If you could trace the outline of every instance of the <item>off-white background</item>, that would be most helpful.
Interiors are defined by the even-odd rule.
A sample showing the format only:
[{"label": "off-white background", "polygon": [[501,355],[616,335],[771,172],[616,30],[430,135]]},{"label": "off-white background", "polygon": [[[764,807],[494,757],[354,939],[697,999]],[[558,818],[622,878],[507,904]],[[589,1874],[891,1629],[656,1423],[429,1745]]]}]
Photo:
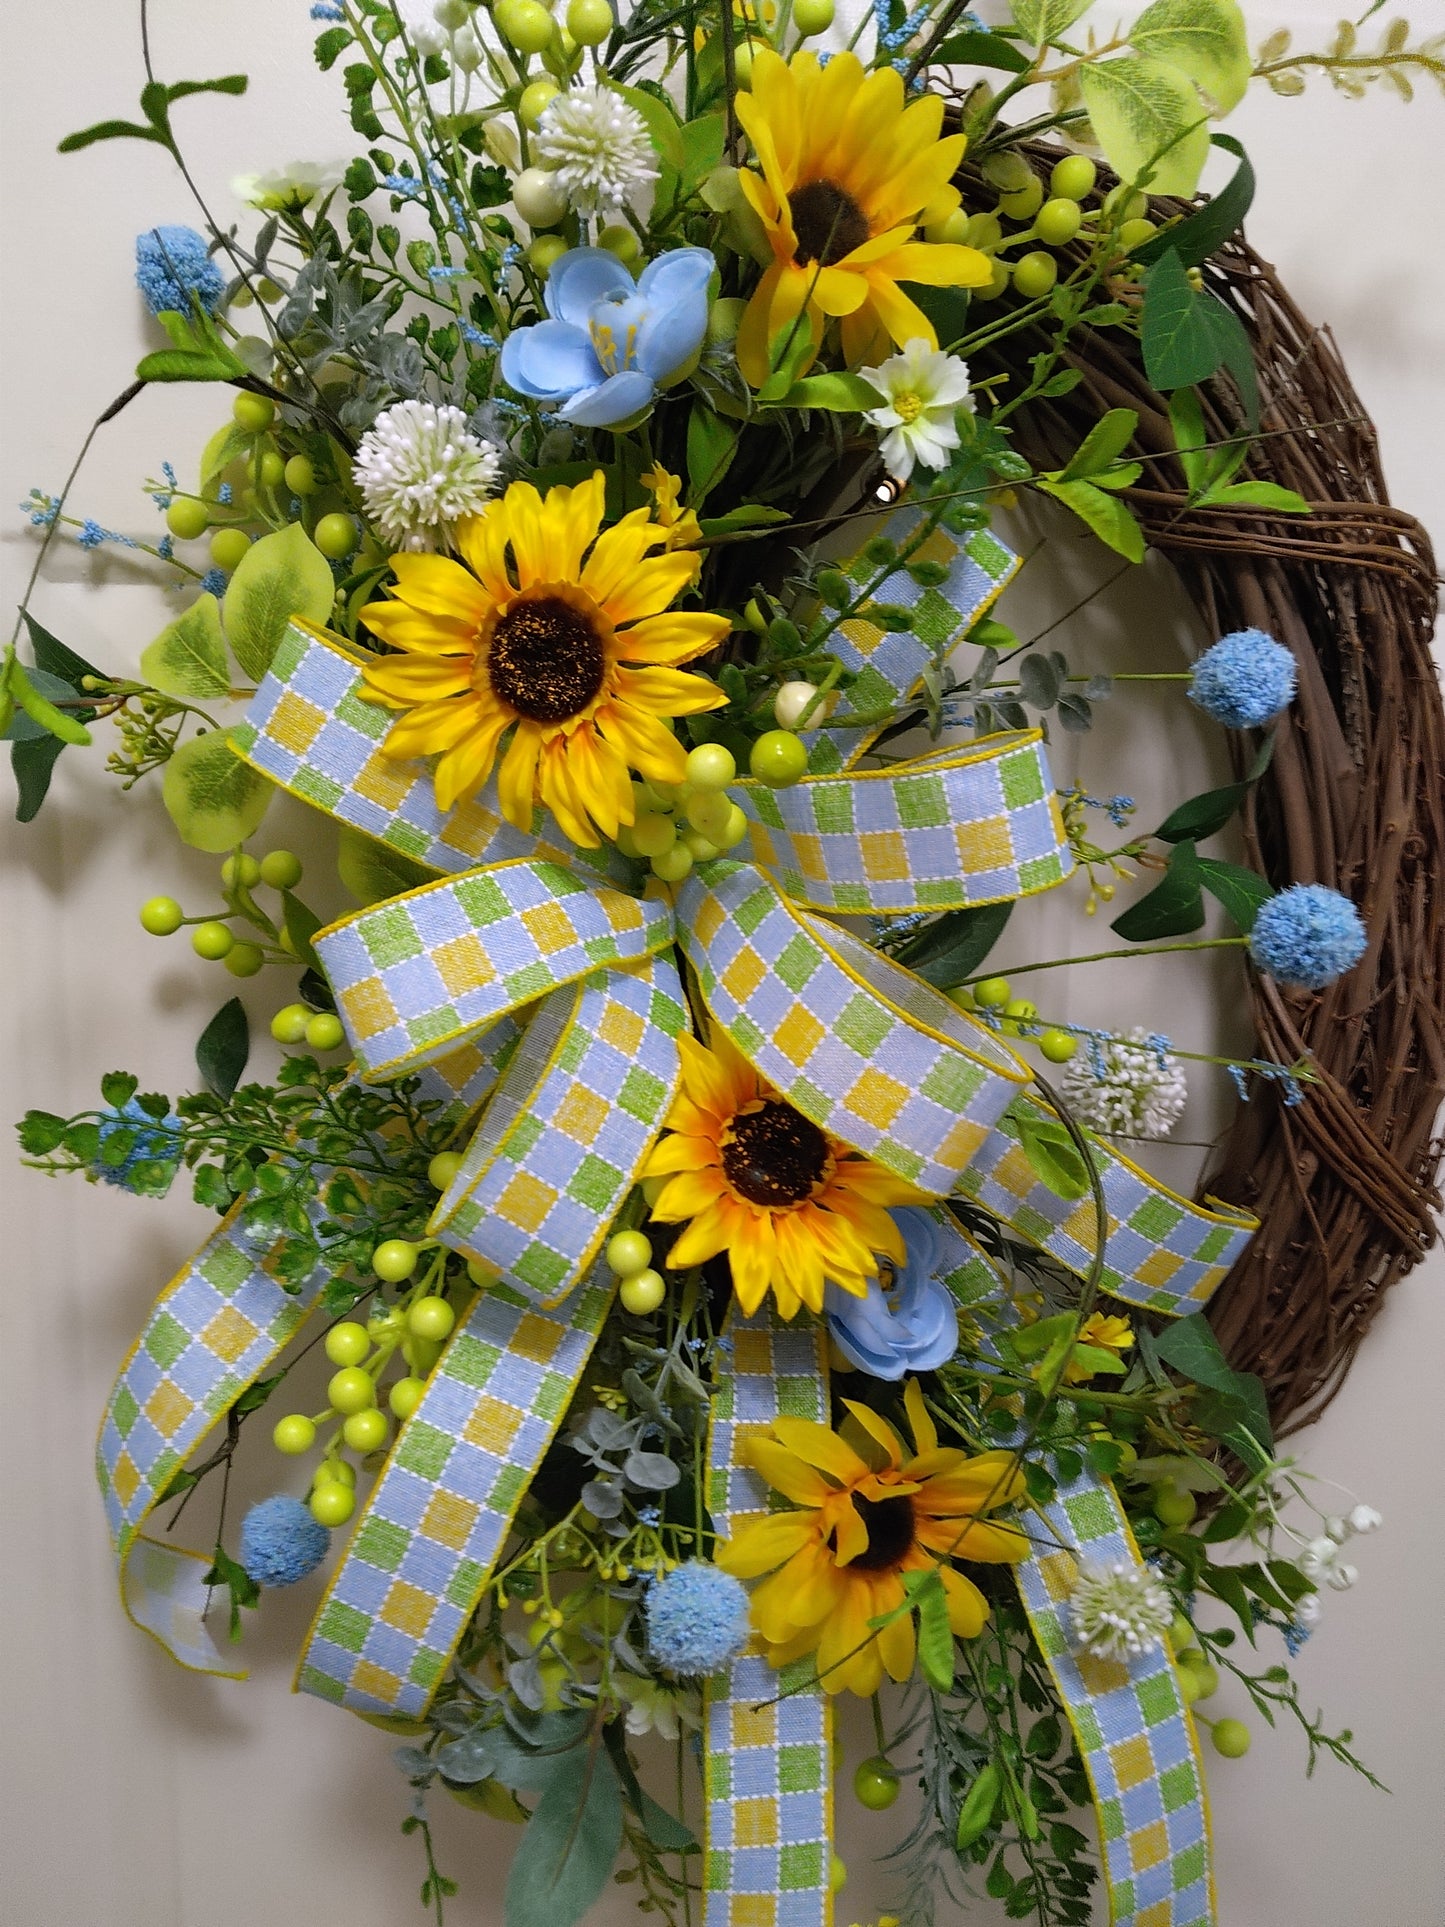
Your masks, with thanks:
[{"label": "off-white background", "polygon": [[[254,1674],[246,1686],[185,1676],[121,1618],[90,1466],[94,1426],[113,1372],[153,1296],[207,1227],[182,1192],[161,1204],[19,1170],[7,1151],[3,1315],[4,1530],[0,1542],[0,1719],[4,1732],[0,1916],[28,1927],[224,1927],[297,1920],[323,1927],[386,1927],[419,1921],[417,1851],[396,1834],[405,1799],[382,1736],[288,1690],[309,1601],[276,1594],[245,1642]],[[1343,1725],[1394,1794],[1381,1796],[1329,1762],[1306,1784],[1297,1734],[1260,1731],[1245,1763],[1209,1762],[1225,1927],[1438,1927],[1445,1915],[1445,1712],[1439,1627],[1445,1583],[1437,1415],[1445,1364],[1445,1266],[1437,1254],[1395,1293],[1341,1398],[1300,1445],[1311,1466],[1384,1510],[1386,1530],[1361,1547],[1359,1588],[1328,1600],[1324,1625],[1297,1663],[1305,1697]],[[185,192],[156,148],[111,145],[63,161],[53,147],[67,130],[132,108],[141,77],[133,6],[75,0],[67,8],[8,8],[4,81],[4,504],[60,482],[86,426],[155,339],[130,280],[136,229],[194,217]],[[3,829],[3,970],[8,1022],[0,1115],[92,1105],[101,1069],[133,1065],[152,1087],[186,1088],[195,1036],[234,980],[139,931],[135,906],[158,889],[204,906],[215,869],[175,844],[153,788],[127,799],[101,773],[101,752],[68,752],[39,823]],[[1438,97],[1345,103],[1317,81],[1302,101],[1252,95],[1232,121],[1263,176],[1251,230],[1308,314],[1330,322],[1380,430],[1393,491],[1445,540],[1440,462],[1445,336],[1438,163],[1445,123]],[[249,70],[247,99],[183,106],[176,115],[199,179],[224,215],[233,173],[352,152],[333,82],[312,67],[305,0],[156,0],[154,31],[158,70],[173,78]],[[169,457],[185,476],[220,412],[213,394],[150,392],[98,444],[74,501],[110,527],[159,532],[138,483]],[[114,548],[88,559],[69,544],[54,555],[35,607],[55,632],[101,664],[126,669],[165,618],[166,601]],[[1058,773],[1161,798],[1203,786],[1219,756],[1177,699],[1147,711],[1115,703],[1079,760],[1066,740]],[[1231,970],[1206,962],[1190,982],[1198,1008],[1141,962],[1035,989],[1046,1014],[1162,1026],[1192,1048],[1211,1048],[1210,1009],[1233,1005]],[[1199,641],[1167,572],[1151,566],[1054,637],[1081,663],[1173,667]],[[509,1833],[442,1800],[435,1815],[442,1865],[464,1882],[447,1919],[466,1927],[497,1921]],[[841,1849],[853,1868],[839,1920],[863,1921],[889,1905],[889,1880],[868,1858],[885,1836],[841,1793]],[[1008,958],[1088,948],[1076,898],[1017,919]],[[1072,530],[1049,530],[1060,609],[1100,563]],[[1330,0],[1249,9],[1256,34],[1286,21],[1317,42],[1335,22]],[[33,533],[11,512],[0,530],[5,606],[14,606],[31,562]],[[1200,1138],[1219,1114],[1221,1091],[1197,1074],[1181,1137]],[[277,808],[262,842],[320,843],[299,809]],[[259,1032],[288,989],[265,978],[243,988]],[[1025,585],[1007,611],[1027,632],[1048,619],[1044,592]],[[240,1496],[274,1488],[287,1469],[260,1451]],[[1189,1151],[1171,1150],[1158,1168],[1187,1182]],[[621,1924],[630,1912],[621,1891],[598,1914]],[[982,1900],[957,1919],[991,1923],[998,1910]],[[1244,1714],[1243,1695],[1226,1687],[1215,1709]]]}]

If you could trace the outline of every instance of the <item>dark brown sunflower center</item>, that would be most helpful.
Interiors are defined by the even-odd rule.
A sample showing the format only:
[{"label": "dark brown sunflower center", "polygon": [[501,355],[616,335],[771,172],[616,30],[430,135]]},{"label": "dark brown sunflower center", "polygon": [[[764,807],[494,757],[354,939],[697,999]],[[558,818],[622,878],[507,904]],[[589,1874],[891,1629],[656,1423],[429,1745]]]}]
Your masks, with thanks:
[{"label": "dark brown sunflower center", "polygon": [[852,196],[833,182],[825,178],[810,182],[792,193],[789,198],[796,241],[795,261],[804,266],[815,261],[827,266],[839,261],[868,239],[870,231],[866,216]]},{"label": "dark brown sunflower center", "polygon": [[495,624],[487,662],[487,671],[494,693],[526,719],[545,724],[561,723],[585,708],[600,691],[607,665],[602,638],[585,614],[560,597],[543,597],[517,603]]},{"label": "dark brown sunflower center", "polygon": [[876,1571],[896,1566],[914,1543],[914,1516],[910,1500],[905,1494],[876,1501],[854,1495],[853,1503],[863,1522],[868,1538],[867,1549],[849,1563],[852,1570]]},{"label": "dark brown sunflower center", "polygon": [[771,1099],[763,1101],[758,1109],[737,1115],[731,1123],[731,1139],[722,1149],[722,1166],[729,1183],[743,1198],[758,1206],[779,1207],[797,1204],[809,1197],[827,1169],[829,1149],[823,1132],[787,1104]]}]

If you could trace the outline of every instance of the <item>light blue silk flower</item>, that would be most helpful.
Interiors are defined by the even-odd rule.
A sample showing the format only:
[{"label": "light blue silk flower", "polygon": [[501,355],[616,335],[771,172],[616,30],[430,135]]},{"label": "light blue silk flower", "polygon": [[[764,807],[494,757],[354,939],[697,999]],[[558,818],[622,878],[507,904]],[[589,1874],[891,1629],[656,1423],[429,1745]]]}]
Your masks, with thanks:
[{"label": "light blue silk flower", "polygon": [[562,402],[561,418],[583,427],[612,428],[646,410],[658,391],[683,375],[701,347],[708,321],[707,286],[716,264],[710,251],[689,246],[664,253],[646,267],[636,282],[615,255],[603,249],[582,247],[560,256],[545,284],[545,304],[551,318],[511,333],[502,345],[501,370],[505,382],[518,393],[539,401]]},{"label": "light blue silk flower", "polygon": [[828,1330],[838,1350],[855,1367],[880,1380],[897,1381],[912,1372],[931,1370],[953,1358],[958,1346],[957,1305],[944,1283],[934,1276],[942,1245],[938,1228],[929,1211],[905,1206],[891,1213],[904,1238],[907,1258],[887,1288],[878,1279],[870,1280],[865,1297],[856,1297],[831,1283],[826,1286],[824,1307]]}]

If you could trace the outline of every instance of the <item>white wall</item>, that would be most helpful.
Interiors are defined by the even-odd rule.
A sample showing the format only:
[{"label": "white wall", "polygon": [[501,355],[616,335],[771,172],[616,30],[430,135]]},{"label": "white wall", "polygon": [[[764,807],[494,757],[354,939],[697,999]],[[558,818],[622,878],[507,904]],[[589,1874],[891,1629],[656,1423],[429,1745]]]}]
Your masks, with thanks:
[{"label": "white wall", "polygon": [[[7,1205],[3,1345],[3,1766],[0,1914],[33,1927],[230,1927],[282,1919],[355,1927],[419,1920],[417,1851],[395,1831],[406,1805],[383,1738],[287,1688],[307,1602],[278,1595],[245,1641],[254,1675],[245,1687],[183,1675],[121,1617],[90,1466],[94,1427],[114,1369],[153,1296],[207,1226],[181,1194],[161,1205],[21,1171],[0,1153]],[[1437,1626],[1445,1584],[1436,1415],[1445,1347],[1445,1265],[1438,1254],[1395,1293],[1340,1400],[1301,1444],[1311,1464],[1386,1512],[1386,1530],[1362,1549],[1360,1587],[1330,1602],[1325,1624],[1297,1663],[1306,1699],[1343,1724],[1394,1795],[1381,1797],[1327,1761],[1307,1785],[1295,1734],[1259,1735],[1248,1761],[1210,1765],[1226,1927],[1438,1927],[1445,1914],[1445,1710]],[[4,491],[6,510],[33,484],[56,488],[89,421],[124,384],[151,337],[130,279],[136,229],[192,216],[184,189],[156,148],[111,145],[62,161],[54,142],[70,129],[132,108],[141,77],[133,7],[76,0],[68,8],[7,9],[4,139]],[[69,752],[38,824],[0,831],[7,1034],[0,1115],[91,1105],[101,1069],[134,1064],[152,1085],[185,1088],[195,1034],[234,981],[140,932],[134,908],[158,889],[201,901],[213,866],[176,845],[154,794],[125,800],[90,757]],[[1445,396],[1439,162],[1445,119],[1438,96],[1349,104],[1317,81],[1302,101],[1252,97],[1233,120],[1263,178],[1250,230],[1307,312],[1331,323],[1381,435],[1394,495],[1445,538],[1438,445]],[[249,97],[177,110],[198,177],[223,209],[234,172],[352,151],[333,85],[311,66],[305,0],[157,1],[154,30],[159,69],[170,78],[249,70]],[[99,442],[75,500],[108,527],[155,527],[137,484],[169,457],[184,469],[219,416],[215,397],[178,390],[146,394]],[[104,665],[130,665],[163,618],[165,602],[113,548],[90,560],[67,545],[51,560],[36,612],[55,632]],[[437,1814],[442,1863],[465,1887],[448,1918],[460,1927],[497,1920],[506,1831],[449,1809]],[[889,1900],[846,1792],[843,1849],[854,1869],[839,1920],[866,1920]],[[33,533],[11,512],[0,529],[6,608],[17,600],[31,561]],[[1070,1009],[1147,1006],[1150,986],[1136,977],[1070,988]],[[1287,19],[1316,41],[1334,27],[1331,0],[1250,10],[1258,33]],[[1163,781],[1157,742],[1140,746],[1127,788]],[[1133,623],[1181,625],[1144,590]],[[299,812],[276,811],[276,841],[304,839]],[[262,1021],[276,1001],[263,979],[243,992]],[[261,1455],[250,1485],[264,1491],[278,1470]],[[965,1918],[990,1923],[997,1910],[981,1901]]]}]

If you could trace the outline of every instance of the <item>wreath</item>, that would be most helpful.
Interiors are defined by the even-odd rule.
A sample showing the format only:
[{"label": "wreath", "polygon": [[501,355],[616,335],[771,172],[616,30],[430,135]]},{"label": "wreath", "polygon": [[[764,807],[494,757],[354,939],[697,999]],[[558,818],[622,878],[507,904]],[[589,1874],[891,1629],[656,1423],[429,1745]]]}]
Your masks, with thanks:
[{"label": "wreath", "polygon": [[[1086,1922],[1101,1878],[1112,1922],[1197,1927],[1215,1918],[1203,1760],[1247,1751],[1250,1707],[1370,1777],[1256,1642],[1296,1652],[1378,1514],[1327,1495],[1276,1444],[1333,1395],[1386,1289],[1430,1243],[1442,1082],[1442,708],[1428,657],[1435,569],[1423,531],[1387,502],[1372,431],[1326,334],[1308,325],[1240,234],[1255,177],[1221,120],[1256,78],[1286,96],[1322,71],[1344,92],[1445,76],[1438,39],[1250,47],[1235,0],[1158,0],[1112,39],[1079,28],[1089,0],[1013,0],[1006,21],[886,0],[847,38],[829,0],[757,5],[442,0],[421,20],[383,0],[324,0],[316,60],[338,76],[361,149],[343,170],[300,167],[235,183],[246,218],[218,218],[182,158],[191,99],[244,93],[245,77],[163,81],[147,34],[139,118],[101,121],[60,143],[152,142],[176,159],[204,222],[139,235],[136,283],[163,336],[86,440],[161,382],[215,383],[231,409],[190,470],[146,479],[166,532],[150,541],[73,513],[75,479],[28,502],[39,554],[0,678],[22,822],[44,806],[56,760],[115,727],[108,765],[128,792],[153,777],[180,841],[220,859],[214,905],[151,897],[140,923],[242,980],[285,981],[266,1009],[280,1065],[246,1082],[258,994],[228,996],[197,1042],[198,1089],[175,1099],[111,1070],[95,1111],[25,1115],[21,1150],[34,1166],[161,1196],[183,1172],[218,1224],[159,1296],[106,1404],[96,1460],[127,1614],[189,1669],[237,1676],[246,1616],[283,1585],[317,1590],[296,1685],[393,1733],[436,1921],[458,1884],[437,1867],[427,1802],[449,1796],[521,1827],[504,1900],[508,1927],[567,1927],[616,1879],[674,1924],[822,1927],[844,1882],[835,1806],[919,1796],[894,1852],[898,1923],[930,1922],[937,1894],[978,1883],[1009,1918]],[[1018,637],[998,603],[1022,563],[990,519],[1019,490],[1074,518],[1131,570],[1151,547],[1171,559],[1213,641],[1190,667],[1148,671],[1227,731],[1235,775],[1142,829],[1135,799],[1057,787],[1049,747],[1138,680]],[[1061,1022],[1022,993],[1031,971],[1210,948],[1238,952],[1256,1029],[1251,1057],[1189,1054],[1157,1031]],[[31,607],[55,540],[144,551],[189,597],[128,676],[82,659]],[[1148,1162],[1199,1076],[1229,1077],[1244,1100],[1188,1197]],[[996,963],[1036,899],[1083,886],[1116,940],[1088,957]],[[871,1699],[877,1747],[839,1785],[833,1713],[841,1694]],[[268,843],[262,821],[279,790],[311,807],[317,858]],[[229,1518],[232,1464],[272,1451],[276,1492]],[[654,1799],[639,1769],[659,1745],[677,1751],[677,1798]],[[1214,147],[1224,184],[1196,195]]]}]

